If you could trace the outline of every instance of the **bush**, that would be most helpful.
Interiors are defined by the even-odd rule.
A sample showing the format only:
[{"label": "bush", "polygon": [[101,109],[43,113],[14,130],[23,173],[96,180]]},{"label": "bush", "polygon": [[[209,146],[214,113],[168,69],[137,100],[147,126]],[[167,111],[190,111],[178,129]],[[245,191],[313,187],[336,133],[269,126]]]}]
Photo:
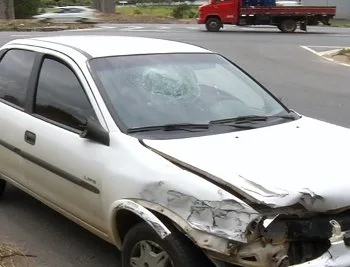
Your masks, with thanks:
[{"label": "bush", "polygon": [[139,9],[135,9],[137,10],[134,10],[134,15],[141,15],[142,13]]},{"label": "bush", "polygon": [[38,9],[39,9],[41,3],[40,0],[14,0],[15,18],[18,19],[25,19],[30,18],[38,13]]},{"label": "bush", "polygon": [[196,18],[197,16],[197,12],[196,12],[192,10],[190,10],[188,14],[188,18]]},{"label": "bush", "polygon": [[191,10],[191,6],[187,4],[182,4],[175,7],[174,8],[172,12],[172,16],[177,19],[180,19],[186,17]]}]

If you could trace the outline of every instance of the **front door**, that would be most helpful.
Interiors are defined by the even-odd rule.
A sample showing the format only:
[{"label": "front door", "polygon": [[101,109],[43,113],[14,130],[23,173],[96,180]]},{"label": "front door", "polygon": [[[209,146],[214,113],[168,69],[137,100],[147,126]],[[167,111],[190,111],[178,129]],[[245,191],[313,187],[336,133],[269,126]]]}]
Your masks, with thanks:
[{"label": "front door", "polygon": [[26,163],[26,173],[30,189],[58,207],[94,227],[100,230],[105,230],[101,205],[101,178],[104,174],[104,156],[109,148],[105,146],[83,138],[79,136],[86,124],[87,119],[98,120],[92,104],[92,97],[89,97],[89,89],[83,80],[83,76],[76,65],[67,59],[63,60],[53,56],[45,56],[42,62],[33,103],[31,122],[27,129],[25,134],[30,147],[26,152],[31,156]]}]

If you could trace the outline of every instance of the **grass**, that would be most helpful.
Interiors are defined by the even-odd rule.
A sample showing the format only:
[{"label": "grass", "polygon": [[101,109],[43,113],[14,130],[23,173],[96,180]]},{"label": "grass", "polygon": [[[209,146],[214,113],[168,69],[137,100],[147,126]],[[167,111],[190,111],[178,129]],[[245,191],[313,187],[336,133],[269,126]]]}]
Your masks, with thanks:
[{"label": "grass", "polygon": [[332,27],[350,27],[350,20],[345,20],[335,19],[330,21]]},{"label": "grass", "polygon": [[117,14],[128,15],[144,15],[148,16],[165,17],[171,17],[172,12],[174,7],[168,6],[125,6],[119,6],[115,9]]}]

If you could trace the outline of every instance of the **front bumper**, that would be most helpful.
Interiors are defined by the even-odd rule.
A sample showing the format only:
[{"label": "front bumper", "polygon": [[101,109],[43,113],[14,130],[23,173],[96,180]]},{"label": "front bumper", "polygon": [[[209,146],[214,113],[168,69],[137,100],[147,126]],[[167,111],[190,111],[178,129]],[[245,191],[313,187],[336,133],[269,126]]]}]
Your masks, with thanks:
[{"label": "front bumper", "polygon": [[196,17],[197,23],[198,24],[205,24],[205,18],[201,17],[197,18]]},{"label": "front bumper", "polygon": [[302,264],[296,265],[291,266],[294,267],[349,267],[350,265],[350,248],[345,246],[343,239],[342,241],[338,241],[333,243],[332,244],[328,251],[318,258],[308,262],[306,262]]},{"label": "front bumper", "polygon": [[346,232],[342,232],[339,224],[335,221],[330,221],[333,226],[333,235],[330,240],[331,245],[327,252],[326,252],[321,256],[311,261],[306,262],[302,264],[294,265],[292,267],[350,267],[350,247],[346,246],[344,237]]}]

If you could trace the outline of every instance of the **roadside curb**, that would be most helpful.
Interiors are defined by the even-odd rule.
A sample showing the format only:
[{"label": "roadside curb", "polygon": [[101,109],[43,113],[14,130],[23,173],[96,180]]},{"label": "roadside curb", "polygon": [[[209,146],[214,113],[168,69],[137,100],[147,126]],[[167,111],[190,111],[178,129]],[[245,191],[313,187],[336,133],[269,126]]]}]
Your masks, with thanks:
[{"label": "roadside curb", "polygon": [[325,60],[332,62],[336,64],[341,65],[346,67],[350,67],[350,64],[346,63],[339,62],[338,60],[333,59],[333,56],[337,55],[341,50],[346,48],[347,47],[342,48],[334,49],[321,52],[317,52],[314,50],[306,46],[299,46],[302,48],[324,59]]}]

